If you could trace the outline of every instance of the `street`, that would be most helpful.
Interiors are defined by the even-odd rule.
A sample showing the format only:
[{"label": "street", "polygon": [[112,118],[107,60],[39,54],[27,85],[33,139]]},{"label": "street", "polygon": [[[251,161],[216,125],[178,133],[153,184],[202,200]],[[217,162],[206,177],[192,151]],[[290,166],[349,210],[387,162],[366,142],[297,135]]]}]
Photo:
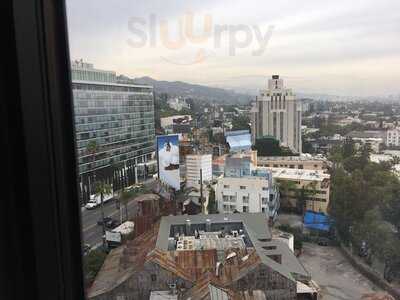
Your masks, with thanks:
[{"label": "street", "polygon": [[[82,225],[83,243],[91,245],[92,247],[97,246],[102,242],[102,226],[97,225],[97,221],[101,219],[101,212],[100,205],[94,209],[90,210],[83,209],[81,213],[82,221]],[[114,200],[104,203],[104,217],[111,217],[116,220],[120,221],[120,211],[116,208],[116,204]],[[135,215],[137,211],[137,207],[132,199],[128,204],[128,212],[130,217]],[[124,217],[124,207],[122,207],[122,212]]]},{"label": "street", "polygon": [[[102,226],[97,225],[97,221],[101,219],[101,212],[100,205],[94,209],[90,210],[83,208],[81,213],[82,223],[82,235],[84,244],[88,244],[92,247],[96,247],[100,245],[102,241]],[[110,200],[110,201],[104,204],[104,217],[111,217],[116,220],[120,221],[120,211],[116,208],[116,204],[114,200]],[[128,211],[129,217],[135,216],[137,212],[137,206],[135,202],[131,199],[128,204]],[[150,188],[154,183],[153,178],[141,183]],[[125,214],[123,205],[122,208],[123,218]]]}]

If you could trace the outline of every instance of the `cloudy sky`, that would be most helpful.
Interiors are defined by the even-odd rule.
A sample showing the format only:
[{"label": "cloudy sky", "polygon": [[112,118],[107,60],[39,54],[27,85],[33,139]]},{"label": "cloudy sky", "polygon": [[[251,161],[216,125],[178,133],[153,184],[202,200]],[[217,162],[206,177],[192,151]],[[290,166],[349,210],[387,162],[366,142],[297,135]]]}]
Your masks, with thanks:
[{"label": "cloudy sky", "polygon": [[302,92],[360,96],[400,94],[400,0],[338,0],[332,1],[310,0],[282,0],[278,1],[262,0],[235,1],[231,0],[202,0],[198,1],[162,0],[135,1],[131,0],[67,0],[68,18],[71,58],[84,60],[94,63],[97,68],[114,70],[132,77],[150,76],[159,80],[182,81],[220,87],[240,89],[251,92],[265,87],[267,77],[273,74],[280,74],[295,91]]}]

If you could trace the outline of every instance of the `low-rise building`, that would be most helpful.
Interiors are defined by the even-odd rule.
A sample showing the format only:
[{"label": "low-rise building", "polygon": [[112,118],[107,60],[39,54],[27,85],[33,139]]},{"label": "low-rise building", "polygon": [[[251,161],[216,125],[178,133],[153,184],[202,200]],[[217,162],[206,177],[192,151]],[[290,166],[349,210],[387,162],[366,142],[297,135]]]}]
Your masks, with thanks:
[{"label": "low-rise building", "polygon": [[328,162],[326,158],[320,155],[312,156],[308,154],[303,154],[299,156],[282,156],[284,157],[275,156],[257,157],[257,166],[262,167],[287,168],[297,169],[318,170],[323,171],[321,170],[326,170],[328,166]]},{"label": "low-rise building", "polygon": [[386,131],[386,134],[385,145],[390,147],[391,146],[400,146],[400,129],[398,126],[397,128],[391,129]]},{"label": "low-rise building", "polygon": [[174,128],[177,124],[181,125],[185,125],[190,123],[192,119],[193,118],[189,115],[173,115],[175,116],[164,117],[160,118],[160,125],[161,127],[167,134],[174,133]]},{"label": "low-rise building", "polygon": [[178,97],[174,97],[176,98],[171,98],[167,100],[167,105],[168,103],[169,107],[177,111],[180,111],[184,109],[190,109],[190,105],[188,104],[184,98]]},{"label": "low-rise building", "polygon": [[219,178],[215,187],[218,210],[225,213],[244,212],[264,213],[272,222],[276,218],[279,207],[279,193],[277,187],[272,184],[272,176],[271,172],[264,170],[257,170],[255,163],[257,160],[255,151],[248,151],[250,152],[230,155],[225,158],[224,175]]},{"label": "low-rise building", "polygon": [[173,216],[164,217],[144,234],[123,246],[110,252],[88,293],[88,298],[95,300],[139,299],[157,299],[161,295],[177,295],[169,299],[214,299],[217,294],[219,299],[256,299],[251,295],[257,295],[261,299],[281,299],[294,300],[303,290],[298,288],[299,284],[311,286],[311,277],[294,255],[285,242],[273,238],[263,214],[217,214],[213,215]]},{"label": "low-rise building", "polygon": [[[285,195],[281,195],[281,206],[287,208],[291,208],[295,209],[299,204],[299,199],[297,191],[303,191],[304,201],[305,199],[304,208],[306,210],[310,210],[316,212],[322,212],[326,214],[329,203],[330,191],[330,175],[317,170],[302,170],[286,168],[267,168],[259,167],[259,169],[265,169],[271,171],[275,184],[279,185],[283,182],[288,181],[293,183],[293,188]],[[280,193],[284,192],[282,188],[280,188]]]},{"label": "low-rise building", "polygon": [[219,212],[223,213],[246,212],[250,212],[257,213],[261,212],[265,214],[271,219],[275,219],[279,206],[279,191],[273,187],[268,177],[247,176],[245,177],[223,177],[217,180],[215,195]]}]

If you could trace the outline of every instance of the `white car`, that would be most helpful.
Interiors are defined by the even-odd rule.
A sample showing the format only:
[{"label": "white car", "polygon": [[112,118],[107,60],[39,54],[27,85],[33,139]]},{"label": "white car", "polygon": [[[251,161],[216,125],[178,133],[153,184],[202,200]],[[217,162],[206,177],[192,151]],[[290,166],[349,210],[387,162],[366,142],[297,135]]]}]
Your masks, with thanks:
[{"label": "white car", "polygon": [[92,209],[96,208],[98,205],[96,201],[89,201],[85,206],[85,208],[89,210]]}]

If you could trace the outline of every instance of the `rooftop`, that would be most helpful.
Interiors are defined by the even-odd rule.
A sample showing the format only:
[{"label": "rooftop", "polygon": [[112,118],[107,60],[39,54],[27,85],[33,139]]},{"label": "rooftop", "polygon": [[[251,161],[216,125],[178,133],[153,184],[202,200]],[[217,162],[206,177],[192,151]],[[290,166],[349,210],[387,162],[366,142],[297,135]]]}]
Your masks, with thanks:
[{"label": "rooftop", "polygon": [[272,174],[273,178],[284,179],[302,180],[315,181],[322,181],[326,179],[330,179],[330,175],[322,172],[322,171],[302,169],[280,168],[262,167],[258,167],[258,169],[266,169],[272,171]]},{"label": "rooftop", "polygon": [[[248,229],[251,229],[255,238],[262,240],[268,240],[272,237],[266,220],[264,214],[257,214],[243,213],[241,214],[223,214],[201,215],[193,215],[167,216],[162,218],[156,244],[156,247],[161,250],[169,250],[170,244],[169,238],[174,238],[176,233],[194,236],[195,230],[200,230],[205,231],[206,227],[206,223],[210,223],[210,228],[212,232],[221,231],[229,234],[233,229],[238,231],[242,230],[248,234]],[[190,223],[190,232],[186,232],[187,224]],[[260,215],[260,217],[255,217],[256,215]]]},{"label": "rooftop", "polygon": [[326,161],[326,158],[322,156],[321,156],[301,155],[299,156],[258,156],[258,161],[262,162],[265,161]]},{"label": "rooftop", "polygon": [[[111,291],[134,275],[140,275],[146,263],[155,264],[178,277],[193,284],[193,287],[186,291],[182,299],[208,299],[211,294],[229,296],[231,300],[233,295],[239,296],[233,299],[243,299],[239,291],[226,288],[236,282],[261,265],[266,266],[291,281],[300,281],[308,282],[311,277],[284,242],[272,239],[265,215],[261,213],[256,214],[244,213],[242,214],[231,214],[167,216],[162,218],[160,223],[156,223],[153,228],[125,245],[110,252],[88,294],[89,299]],[[211,240],[217,241],[213,246],[212,242],[208,248],[183,249],[179,250],[169,248],[169,241],[179,230],[186,229],[190,223],[189,234],[195,234],[196,229],[203,226],[210,230],[199,232],[204,238],[206,244]],[[237,228],[238,233],[229,237],[220,235],[224,232],[231,232]],[[155,299],[165,293],[152,292]],[[186,234],[181,236],[188,241],[194,239]],[[242,240],[241,248],[232,242]],[[220,248],[218,239],[224,239]]]}]

